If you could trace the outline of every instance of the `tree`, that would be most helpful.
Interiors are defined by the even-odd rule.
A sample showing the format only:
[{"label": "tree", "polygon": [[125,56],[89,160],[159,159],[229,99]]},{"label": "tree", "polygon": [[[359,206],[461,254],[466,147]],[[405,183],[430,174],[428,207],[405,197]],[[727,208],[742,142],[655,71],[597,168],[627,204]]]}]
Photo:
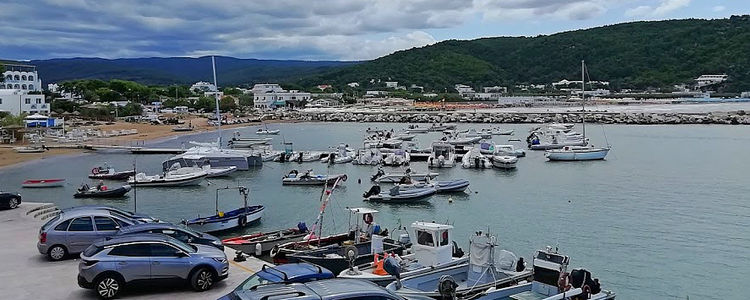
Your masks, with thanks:
[{"label": "tree", "polygon": [[142,109],[142,105],[138,103],[129,102],[124,106],[120,108],[118,112],[119,116],[126,116],[141,115],[143,111]]},{"label": "tree", "polygon": [[[2,75],[5,71],[5,66],[2,64],[0,64],[0,75]],[[5,76],[0,76],[0,82],[3,82],[5,78],[3,77]]]},{"label": "tree", "polygon": [[215,111],[215,100],[213,97],[209,97],[201,96],[191,107],[199,111],[208,112]]},{"label": "tree", "polygon": [[228,87],[226,88],[224,88],[223,91],[224,95],[238,95],[242,94],[242,91],[236,88]]},{"label": "tree", "polygon": [[26,113],[21,113],[21,114],[17,116],[13,116],[12,114],[8,114],[6,115],[0,119],[0,127],[17,126],[23,126],[24,124],[24,118],[26,117]]},{"label": "tree", "polygon": [[219,105],[220,109],[222,112],[226,112],[234,110],[237,108],[234,97],[224,96],[220,101]]},{"label": "tree", "polygon": [[242,107],[248,107],[252,108],[254,105],[254,98],[252,94],[243,94],[238,96],[239,100],[239,106]]},{"label": "tree", "polygon": [[107,102],[118,101],[122,100],[122,95],[119,93],[115,91],[108,88],[99,88],[95,90],[96,95],[98,96],[98,100],[102,102]]}]

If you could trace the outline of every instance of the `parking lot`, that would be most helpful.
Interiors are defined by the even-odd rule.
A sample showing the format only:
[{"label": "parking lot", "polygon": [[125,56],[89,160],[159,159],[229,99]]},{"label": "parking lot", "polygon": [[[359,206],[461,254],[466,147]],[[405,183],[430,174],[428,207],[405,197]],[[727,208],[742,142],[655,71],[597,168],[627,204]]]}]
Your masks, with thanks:
[{"label": "parking lot", "polygon": [[[78,259],[72,258],[57,262],[48,261],[45,256],[38,253],[36,246],[39,228],[45,222],[26,213],[43,203],[22,203],[18,209],[0,211],[0,267],[0,281],[3,285],[1,298],[6,299],[97,299],[97,294],[93,291],[80,288],[76,282]],[[170,297],[182,299],[215,299],[229,292],[250,275],[261,268],[263,262],[254,258],[249,258],[246,262],[238,263],[231,260],[235,252],[227,247],[226,253],[230,263],[230,274],[227,279],[216,284],[211,290],[201,293],[194,292],[185,285],[178,284],[169,286],[155,285],[138,285],[124,291],[120,298],[125,299],[164,299]]]}]

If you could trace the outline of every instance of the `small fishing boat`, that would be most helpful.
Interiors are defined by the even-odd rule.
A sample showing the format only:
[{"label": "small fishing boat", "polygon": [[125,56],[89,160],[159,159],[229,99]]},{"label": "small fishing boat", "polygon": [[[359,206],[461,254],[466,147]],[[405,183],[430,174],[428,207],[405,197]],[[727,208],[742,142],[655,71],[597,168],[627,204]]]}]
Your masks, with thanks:
[{"label": "small fishing boat", "polygon": [[598,278],[593,278],[591,272],[584,269],[574,269],[570,272],[567,271],[570,260],[568,256],[560,254],[549,245],[545,250],[538,250],[534,255],[532,263],[533,281],[498,289],[490,289],[476,296],[474,300],[505,300],[528,299],[579,299],[602,300],[614,300],[616,296],[614,292],[602,289]]},{"label": "small fishing boat", "polygon": [[210,178],[223,177],[228,176],[238,170],[239,169],[235,166],[215,167],[213,167],[209,165],[205,165],[204,164],[203,169],[207,174],[206,178]]},{"label": "small fishing boat", "polygon": [[432,151],[430,155],[427,160],[429,167],[436,167],[441,168],[445,167],[450,168],[455,165],[455,148],[452,144],[448,143],[440,142],[434,142],[432,145]]},{"label": "small fishing boat", "polygon": [[410,161],[410,155],[408,152],[399,149],[391,153],[386,154],[385,158],[383,160],[383,165],[388,166],[397,166],[408,165]]},{"label": "small fishing boat", "polygon": [[512,135],[514,132],[514,130],[506,130],[499,128],[485,128],[481,131],[488,133],[492,135]]},{"label": "small fishing boat", "polygon": [[489,154],[491,155],[495,153],[495,144],[489,141],[481,141],[479,144],[479,150],[481,154]]},{"label": "small fishing boat", "polygon": [[472,128],[467,131],[467,132],[462,134],[463,137],[474,138],[478,137],[481,139],[491,139],[493,135],[489,132],[483,131],[476,131],[478,130]]},{"label": "small fishing boat", "polygon": [[255,134],[260,135],[278,135],[280,132],[280,130],[272,130],[262,129],[258,129],[255,133]]},{"label": "small fishing boat", "polygon": [[[467,299],[491,288],[497,289],[515,285],[519,282],[530,279],[533,271],[524,269],[519,271],[515,269],[516,259],[514,254],[508,251],[504,251],[499,264],[495,264],[495,249],[497,242],[495,237],[478,232],[470,240],[469,261],[457,265],[403,278],[387,285],[386,289],[406,297],[413,296],[425,296],[442,299],[453,299],[449,295],[462,299]],[[395,273],[400,276],[400,271],[389,266],[386,270],[392,270],[388,273]]]},{"label": "small fishing boat", "polygon": [[503,169],[512,169],[516,168],[516,164],[519,159],[515,156],[497,155],[492,157],[492,163],[495,167]]},{"label": "small fishing boat", "polygon": [[22,185],[23,188],[45,188],[62,187],[65,183],[65,179],[28,179],[23,182]]},{"label": "small fishing boat", "polygon": [[122,180],[126,179],[131,176],[135,175],[135,170],[129,170],[117,172],[116,170],[105,163],[104,165],[92,168],[91,172],[87,177],[92,179],[113,180]]},{"label": "small fishing boat", "polygon": [[172,186],[188,186],[199,185],[208,175],[202,168],[192,167],[184,167],[176,170],[172,170],[164,173],[165,174],[153,175],[149,176],[144,173],[138,173],[134,176],[131,176],[128,180],[128,184],[132,186],[145,187],[156,187],[163,186],[167,187]]},{"label": "small fishing boat", "polygon": [[90,187],[84,184],[77,191],[74,195],[74,198],[117,198],[125,196],[131,189],[131,185],[124,185],[118,188],[110,189],[106,186],[100,186]]},{"label": "small fishing boat", "polygon": [[305,152],[298,152],[294,153],[290,156],[289,161],[301,163],[306,162],[320,161],[321,154],[319,153],[314,153],[307,151],[303,151]]},{"label": "small fishing boat", "polygon": [[191,126],[187,126],[179,125],[181,126],[176,126],[172,128],[172,131],[177,132],[187,132],[195,130],[193,129],[195,128]]},{"label": "small fishing boat", "polygon": [[429,131],[433,131],[440,132],[447,130],[452,130],[456,128],[458,126],[454,124],[446,124],[440,123],[438,124],[432,124],[432,126],[428,128]]},{"label": "small fishing boat", "polygon": [[474,144],[480,141],[483,138],[480,136],[477,136],[473,137],[445,137],[441,140],[452,145],[469,145]]},{"label": "small fishing boat", "polygon": [[407,133],[399,133],[395,135],[391,138],[398,139],[404,141],[410,141],[417,137],[416,136],[415,134]]},{"label": "small fishing boat", "polygon": [[423,127],[421,127],[417,125],[409,125],[405,131],[411,134],[417,133],[421,134],[422,133],[427,133],[429,130],[429,128]]},{"label": "small fishing boat", "polygon": [[229,147],[234,148],[250,148],[254,146],[263,145],[269,144],[274,138],[266,138],[252,137],[248,138],[240,137],[238,133],[234,133],[236,134],[228,142]]},{"label": "small fishing boat", "polygon": [[48,150],[48,148],[44,146],[24,146],[22,147],[14,147],[13,150],[18,153],[40,153],[44,152]]},{"label": "small fishing boat", "polygon": [[379,168],[376,174],[371,177],[371,181],[379,183],[398,183],[407,178],[411,181],[422,181],[431,180],[438,177],[439,173],[429,173],[431,172],[423,173],[412,173],[411,169],[406,169],[406,172],[385,173],[385,171]]},{"label": "small fishing boat", "polygon": [[[453,226],[449,225],[430,222],[413,222],[410,233],[418,239],[412,245],[410,254],[402,256],[392,256],[397,262],[401,277],[408,277],[426,273],[430,271],[443,269],[468,262],[468,258],[453,240]],[[337,277],[359,279],[371,281],[381,286],[386,286],[397,278],[383,270],[384,259],[366,264],[352,267],[340,273]],[[409,239],[409,233],[404,236]],[[406,242],[400,240],[401,244]]]},{"label": "small fishing boat", "polygon": [[526,156],[526,152],[522,149],[517,149],[512,145],[495,145],[495,152],[492,154],[496,155],[507,156],[524,157]]},{"label": "small fishing boat", "polygon": [[313,173],[312,169],[306,171],[300,175],[298,170],[293,170],[289,172],[289,173],[282,178],[282,185],[322,185],[331,184],[340,178],[343,182],[347,180],[347,174],[322,175],[318,175]]},{"label": "small fishing boat", "polygon": [[492,167],[492,163],[490,159],[481,153],[481,148],[476,147],[472,147],[468,152],[464,154],[462,158],[461,165],[464,168],[472,168],[483,169]]},{"label": "small fishing boat", "polygon": [[380,164],[383,160],[383,154],[376,148],[363,148],[358,150],[352,163],[356,165],[376,165]]},{"label": "small fishing boat", "polygon": [[440,181],[436,181],[418,182],[403,184],[397,184],[401,191],[408,192],[410,189],[432,187],[436,189],[437,193],[445,193],[462,192],[466,190],[470,184],[469,180],[463,179],[453,179],[455,180]]},{"label": "small fishing boat", "polygon": [[393,203],[400,202],[411,202],[423,199],[433,195],[437,193],[437,189],[431,185],[427,185],[423,187],[416,187],[404,188],[400,186],[395,186],[389,189],[388,192],[381,192],[380,186],[374,185],[370,190],[363,194],[364,200],[374,202],[389,202]]},{"label": "small fishing boat", "polygon": [[304,222],[299,222],[297,227],[269,232],[260,232],[226,239],[222,241],[224,245],[233,249],[241,251],[249,254],[253,253],[257,253],[258,246],[260,246],[261,254],[265,254],[272,250],[275,246],[286,243],[300,241],[308,234],[308,230]]},{"label": "small fishing boat", "polygon": [[552,161],[576,161],[599,160],[603,160],[611,149],[608,147],[600,148],[590,145],[588,146],[567,146],[560,149],[554,149],[545,151],[545,157]]},{"label": "small fishing boat", "polygon": [[[261,219],[265,207],[261,205],[248,206],[248,198],[249,190],[245,187],[240,186],[236,187],[230,187],[220,188],[216,190],[215,210],[216,214],[209,217],[200,217],[183,222],[191,229],[207,233],[227,230],[239,227],[244,227],[248,224],[255,222]],[[243,197],[244,204],[243,207],[226,212],[219,211],[219,191],[222,190],[234,189],[236,188]]]}]

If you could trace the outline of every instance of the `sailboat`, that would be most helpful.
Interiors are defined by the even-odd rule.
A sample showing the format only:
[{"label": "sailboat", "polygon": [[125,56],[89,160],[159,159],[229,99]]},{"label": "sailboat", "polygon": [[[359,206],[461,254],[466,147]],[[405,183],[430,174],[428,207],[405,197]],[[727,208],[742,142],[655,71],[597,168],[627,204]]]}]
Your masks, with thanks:
[{"label": "sailboat", "polygon": [[[599,160],[603,160],[611,149],[609,145],[605,147],[595,147],[592,145],[585,145],[581,146],[565,146],[559,149],[546,150],[545,155],[550,161],[576,161]],[[585,111],[585,76],[586,72],[585,61],[582,60],[582,94],[581,98],[583,111],[582,115],[583,137],[583,141],[586,142]]]}]

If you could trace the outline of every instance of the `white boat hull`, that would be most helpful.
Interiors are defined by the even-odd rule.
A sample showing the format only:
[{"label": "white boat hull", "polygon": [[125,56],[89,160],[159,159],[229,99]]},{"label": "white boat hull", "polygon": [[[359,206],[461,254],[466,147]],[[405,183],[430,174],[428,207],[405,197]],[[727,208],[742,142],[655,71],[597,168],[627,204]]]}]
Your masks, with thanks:
[{"label": "white boat hull", "polygon": [[516,163],[518,162],[518,158],[514,156],[494,156],[492,160],[493,166],[503,169],[512,169],[516,168]]},{"label": "white boat hull", "polygon": [[551,161],[576,161],[599,160],[604,160],[609,151],[609,148],[598,148],[596,149],[574,150],[555,150],[547,151],[544,155]]},{"label": "white boat hull", "polygon": [[[233,218],[218,222],[210,222],[199,224],[201,223],[191,224],[186,225],[191,229],[201,232],[212,232],[223,231],[238,227],[240,227],[238,222],[238,218]],[[259,210],[259,211],[246,215],[246,225],[257,221],[262,218],[264,209]]]},{"label": "white boat hull", "polygon": [[204,169],[208,175],[207,178],[211,178],[227,176],[232,173],[233,173],[239,169],[235,166],[227,166],[229,167],[209,168]]}]

